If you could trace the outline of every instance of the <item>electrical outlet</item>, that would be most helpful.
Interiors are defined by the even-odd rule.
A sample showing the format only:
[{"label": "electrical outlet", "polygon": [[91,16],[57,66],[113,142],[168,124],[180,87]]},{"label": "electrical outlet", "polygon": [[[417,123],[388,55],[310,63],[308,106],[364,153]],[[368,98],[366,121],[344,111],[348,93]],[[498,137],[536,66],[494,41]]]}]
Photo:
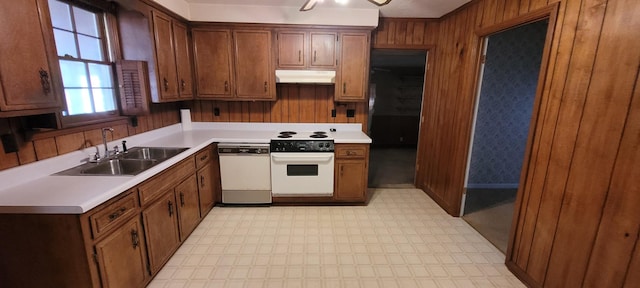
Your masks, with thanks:
[{"label": "electrical outlet", "polygon": [[346,115],[348,118],[352,118],[355,117],[355,109],[347,109],[346,114]]},{"label": "electrical outlet", "polygon": [[336,109],[332,109],[331,112],[331,117],[335,118],[336,116]]},{"label": "electrical outlet", "polygon": [[220,116],[220,111],[219,107],[215,107],[214,110],[214,116]]},{"label": "electrical outlet", "polygon": [[137,116],[134,116],[130,118],[132,127],[137,127],[138,125],[138,120]]}]

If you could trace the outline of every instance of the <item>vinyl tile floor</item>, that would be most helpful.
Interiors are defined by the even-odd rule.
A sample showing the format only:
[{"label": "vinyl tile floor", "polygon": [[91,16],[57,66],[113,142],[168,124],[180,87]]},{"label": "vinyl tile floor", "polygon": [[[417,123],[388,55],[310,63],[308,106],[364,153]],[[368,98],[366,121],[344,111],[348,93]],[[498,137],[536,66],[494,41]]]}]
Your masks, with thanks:
[{"label": "vinyl tile floor", "polygon": [[148,287],[219,287],[223,288],[316,287],[330,288],[337,287],[361,288],[390,287],[525,287],[504,265],[505,256],[462,219],[449,216],[420,189],[369,189],[373,196],[368,206],[282,206],[260,207],[215,207],[177,251]]}]

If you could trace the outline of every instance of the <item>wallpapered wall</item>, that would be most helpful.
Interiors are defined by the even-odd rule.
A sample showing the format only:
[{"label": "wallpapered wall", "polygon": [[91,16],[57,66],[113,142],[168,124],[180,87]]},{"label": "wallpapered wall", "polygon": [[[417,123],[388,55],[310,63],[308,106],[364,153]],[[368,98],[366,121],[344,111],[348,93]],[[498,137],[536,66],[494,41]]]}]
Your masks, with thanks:
[{"label": "wallpapered wall", "polygon": [[475,127],[467,188],[514,188],[518,185],[529,127],[547,27],[547,21],[544,20],[502,32],[489,37],[484,73]]}]

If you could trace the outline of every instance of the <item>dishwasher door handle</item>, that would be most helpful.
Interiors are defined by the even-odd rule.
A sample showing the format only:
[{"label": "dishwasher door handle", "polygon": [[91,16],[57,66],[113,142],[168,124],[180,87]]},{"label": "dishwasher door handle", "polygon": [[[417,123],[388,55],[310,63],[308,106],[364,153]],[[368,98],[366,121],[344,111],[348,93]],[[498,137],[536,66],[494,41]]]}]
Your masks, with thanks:
[{"label": "dishwasher door handle", "polygon": [[285,156],[283,155],[271,155],[273,162],[280,163],[310,163],[327,162],[333,160],[333,155],[306,155],[302,156],[298,154],[298,155]]}]

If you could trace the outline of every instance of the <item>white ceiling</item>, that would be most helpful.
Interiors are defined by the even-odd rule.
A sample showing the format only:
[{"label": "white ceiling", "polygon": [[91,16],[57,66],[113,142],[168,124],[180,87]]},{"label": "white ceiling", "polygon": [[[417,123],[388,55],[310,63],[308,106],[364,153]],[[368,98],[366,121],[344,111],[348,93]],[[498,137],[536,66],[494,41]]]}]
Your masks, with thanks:
[{"label": "white ceiling", "polygon": [[[423,18],[438,18],[452,11],[471,0],[393,0],[387,5],[379,8],[381,17]],[[189,3],[205,4],[214,5],[230,5],[265,6],[292,7],[299,9],[307,0],[183,0]],[[345,7],[351,9],[379,9],[377,6],[365,0],[347,0],[350,2]],[[324,2],[316,5],[315,9],[322,8],[335,8],[344,7],[345,5],[335,3],[333,0],[324,0]],[[298,12],[301,13],[311,13],[309,12]]]}]

